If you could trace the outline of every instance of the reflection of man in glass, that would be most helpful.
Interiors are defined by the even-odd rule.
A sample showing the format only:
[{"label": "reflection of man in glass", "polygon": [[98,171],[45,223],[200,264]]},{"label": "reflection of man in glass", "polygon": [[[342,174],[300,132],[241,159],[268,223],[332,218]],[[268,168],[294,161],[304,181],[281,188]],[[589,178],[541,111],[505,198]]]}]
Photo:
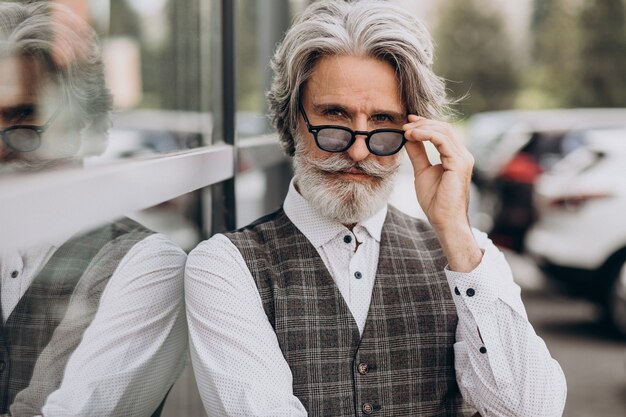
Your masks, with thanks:
[{"label": "reflection of man in glass", "polygon": [[[15,416],[148,416],[159,413],[159,405],[183,368],[187,339],[182,302],[182,272],[185,254],[167,239],[128,219],[124,219],[84,234],[41,243],[38,247],[0,253],[0,301],[2,317],[0,339],[0,413]],[[14,3],[0,3],[0,162],[12,171],[73,164],[84,155],[101,149],[106,137],[111,97],[104,84],[103,69],[95,33],[69,10],[50,4],[21,5]]]},{"label": "reflection of man in glass", "polygon": [[[314,1],[286,34],[273,59],[274,79],[268,96],[272,117],[287,153],[294,156],[295,175],[282,208],[244,228],[201,243],[188,257],[185,288],[193,365],[207,411],[222,416],[467,416],[479,411],[481,416],[561,416],[565,399],[565,381],[561,369],[531,327],[506,260],[485,235],[471,228],[466,214],[473,159],[449,125],[440,121],[445,102],[445,83],[432,72],[433,48],[426,28],[407,11],[386,1]],[[403,146],[412,164],[416,195],[430,223],[414,219],[387,205]],[[441,164],[431,164],[423,144],[430,141],[440,153]]]},{"label": "reflection of man in glass", "polygon": [[[103,71],[93,32],[76,16],[65,14],[55,7],[50,12],[50,18],[29,19],[23,16],[19,23],[24,29],[18,28],[18,22],[9,20],[12,16],[8,14],[0,16],[3,31],[1,48],[0,75],[0,127],[2,134],[0,145],[0,160],[5,167],[39,169],[62,162],[66,163],[91,153],[101,151],[105,143],[111,97],[104,84]],[[14,9],[16,5],[7,5],[3,7]]]},{"label": "reflection of man in glass", "polygon": [[[42,113],[54,106],[50,99],[52,97],[63,97],[58,91],[49,92],[45,87],[50,85],[51,81],[42,67],[34,58],[26,57],[8,56],[0,59],[0,71],[2,84],[0,93],[1,99],[0,115],[2,122],[2,162],[14,160],[31,160],[41,148],[42,143],[41,137],[47,130],[49,136],[54,134],[50,128],[62,112],[64,103],[56,103],[56,110],[47,118],[42,118]],[[45,148],[49,148],[52,144],[46,141]],[[47,160],[40,157],[41,162]],[[56,125],[62,125],[61,120]]]}]

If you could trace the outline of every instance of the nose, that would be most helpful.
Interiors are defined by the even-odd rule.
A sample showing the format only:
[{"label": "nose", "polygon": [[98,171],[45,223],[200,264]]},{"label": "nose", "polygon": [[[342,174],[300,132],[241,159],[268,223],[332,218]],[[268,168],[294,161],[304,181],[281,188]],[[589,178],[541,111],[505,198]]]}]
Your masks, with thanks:
[{"label": "nose", "polygon": [[370,154],[369,150],[366,145],[365,136],[361,135],[357,135],[355,141],[351,147],[347,151],[348,155],[353,161],[358,162],[363,160],[367,158]]},{"label": "nose", "polygon": [[[369,150],[367,147],[365,139],[365,135],[358,134],[355,139],[355,141],[351,147],[347,151],[348,155],[353,161],[358,162],[367,158],[370,154]],[[368,119],[366,115],[362,117],[358,117],[355,124],[352,128],[356,131],[364,132],[368,131],[368,125],[367,121]]]}]

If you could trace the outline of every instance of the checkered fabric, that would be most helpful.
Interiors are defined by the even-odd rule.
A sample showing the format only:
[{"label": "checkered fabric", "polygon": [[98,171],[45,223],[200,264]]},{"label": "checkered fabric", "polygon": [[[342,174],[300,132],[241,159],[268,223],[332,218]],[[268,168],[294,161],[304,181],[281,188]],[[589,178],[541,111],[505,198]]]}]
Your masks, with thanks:
[{"label": "checkered fabric", "polygon": [[124,256],[132,246],[153,233],[127,218],[91,232],[69,240],[56,251],[34,280],[9,317],[0,336],[0,413],[6,413],[11,405],[11,416],[39,414],[47,396],[59,386],[69,357],[81,341],[82,335],[93,319],[98,308],[100,296],[111,276]]},{"label": "checkered fabric", "polygon": [[379,416],[454,416],[471,415],[472,411],[463,402],[455,378],[453,350],[457,320],[456,312],[444,271],[446,260],[435,234],[426,223],[409,217],[390,207],[382,232],[378,267],[368,316],[362,338],[347,305],[315,248],[287,217],[282,209],[238,231],[226,235],[240,251],[256,282],[266,314],[276,333],[281,350],[292,371],[294,392],[311,416],[357,416],[368,414]]}]

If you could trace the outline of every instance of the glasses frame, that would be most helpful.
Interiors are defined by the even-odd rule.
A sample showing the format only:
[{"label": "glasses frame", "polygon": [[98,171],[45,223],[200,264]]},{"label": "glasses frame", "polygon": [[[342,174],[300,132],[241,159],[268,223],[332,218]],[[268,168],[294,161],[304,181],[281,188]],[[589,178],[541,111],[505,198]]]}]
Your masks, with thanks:
[{"label": "glasses frame", "polygon": [[[319,149],[321,149],[327,152],[336,153],[344,152],[352,146],[356,140],[356,136],[365,136],[366,145],[370,153],[379,156],[390,156],[395,154],[401,150],[407,141],[404,135],[405,131],[398,129],[377,129],[369,131],[355,131],[347,127],[336,125],[311,125],[301,102],[299,102],[299,107],[302,114],[308,130],[313,136]],[[324,129],[337,129],[345,131],[351,134],[351,139],[344,148],[336,150],[331,150],[323,148],[320,144],[318,138],[318,133]],[[370,145],[371,136],[378,133],[399,133],[402,137],[402,142],[394,152],[382,154],[373,150]]]},{"label": "glasses frame", "polygon": [[[16,152],[32,152],[38,149],[41,145],[42,140],[41,136],[52,124],[56,119],[61,112],[64,105],[60,105],[48,120],[42,125],[14,125],[0,130],[0,134],[5,145],[11,149]],[[10,140],[7,139],[7,133],[20,129],[26,129],[34,131],[37,135],[37,140],[34,146],[28,149],[17,149],[11,145]]]}]

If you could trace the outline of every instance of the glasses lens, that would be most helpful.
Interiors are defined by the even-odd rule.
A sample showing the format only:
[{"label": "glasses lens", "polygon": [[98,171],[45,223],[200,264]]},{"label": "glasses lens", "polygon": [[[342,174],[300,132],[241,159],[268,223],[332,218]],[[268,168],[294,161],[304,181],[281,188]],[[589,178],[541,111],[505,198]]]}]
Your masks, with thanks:
[{"label": "glasses lens", "polygon": [[336,152],[345,150],[350,142],[352,136],[350,132],[341,129],[331,128],[325,128],[318,131],[317,135],[317,139],[318,145],[321,149],[332,152]]},{"label": "glasses lens", "polygon": [[393,154],[399,151],[403,144],[404,140],[403,133],[393,132],[379,132],[372,135],[369,142],[370,149],[374,154],[383,156]]},{"label": "glasses lens", "polygon": [[35,130],[27,128],[19,128],[8,130],[4,133],[6,144],[14,150],[20,152],[28,152],[36,150],[40,144],[40,136]]}]

